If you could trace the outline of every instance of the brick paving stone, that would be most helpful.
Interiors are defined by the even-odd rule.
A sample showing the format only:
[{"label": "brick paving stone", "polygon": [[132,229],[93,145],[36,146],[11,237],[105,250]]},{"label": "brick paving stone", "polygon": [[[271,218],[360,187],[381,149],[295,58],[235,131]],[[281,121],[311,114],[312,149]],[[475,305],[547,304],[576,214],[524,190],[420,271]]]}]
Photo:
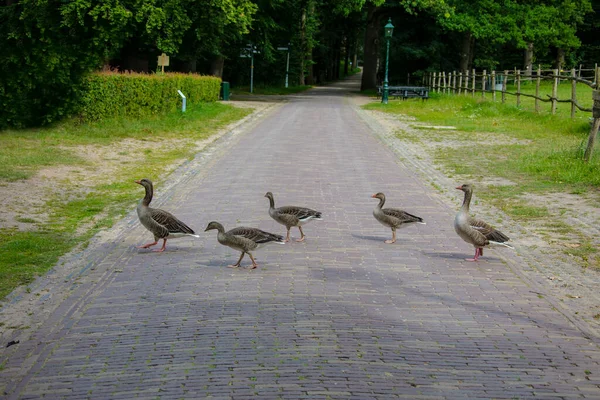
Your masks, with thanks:
[{"label": "brick paving stone", "polygon": [[[471,250],[455,234],[451,224],[458,205],[446,205],[434,191],[400,160],[363,121],[348,98],[359,82],[351,80],[294,96],[262,117],[227,134],[172,175],[173,184],[157,188],[155,206],[173,211],[202,235],[198,240],[174,239],[162,255],[134,248],[149,237],[133,212],[116,226],[113,241],[96,241],[74,262],[75,270],[64,283],[43,283],[39,286],[63,291],[55,307],[18,346],[0,350],[0,362],[3,366],[0,388],[7,399],[52,398],[170,399],[189,398],[238,399],[381,399],[600,398],[600,339],[586,336],[515,271],[520,268],[491,249],[479,263],[464,262]],[[305,226],[306,242],[266,247],[255,252],[259,267],[255,270],[226,268],[239,254],[217,243],[214,232],[202,232],[209,221],[218,220],[226,229],[245,224],[284,235],[285,229],[269,218],[266,191],[273,191],[276,205],[297,204],[323,211],[323,220]],[[400,230],[395,245],[384,244],[391,234],[371,216],[377,202],[369,196],[378,191],[386,192],[389,204],[422,216],[428,224]]]}]

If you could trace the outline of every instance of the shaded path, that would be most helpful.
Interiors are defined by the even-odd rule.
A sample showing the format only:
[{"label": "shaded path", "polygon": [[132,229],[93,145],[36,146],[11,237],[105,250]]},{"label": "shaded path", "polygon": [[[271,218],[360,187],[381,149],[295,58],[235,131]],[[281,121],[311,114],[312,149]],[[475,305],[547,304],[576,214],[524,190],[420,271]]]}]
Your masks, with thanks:
[{"label": "shaded path", "polygon": [[[545,300],[539,297],[490,250],[479,264],[464,262],[473,250],[456,236],[451,225],[455,211],[442,203],[431,189],[397,161],[393,153],[379,142],[344,96],[347,90],[357,90],[356,82],[348,81],[337,86],[316,89],[294,97],[261,120],[248,125],[248,133],[228,135],[179,172],[180,183],[165,191],[158,190],[156,204],[172,211],[201,234],[200,240],[170,240],[165,254],[155,254],[133,248],[150,236],[130,215],[115,240],[98,243],[78,262],[80,273],[62,286],[70,293],[26,342],[2,351],[7,358],[0,379],[8,398],[172,398],[369,398],[441,399],[446,398],[600,398],[599,347],[587,339]],[[283,234],[286,230],[269,218],[265,191],[273,191],[276,205],[297,204],[323,211],[324,220],[306,225],[306,242],[263,248],[257,252],[258,270],[224,268],[239,256],[216,242],[216,232],[202,233],[208,221],[217,220],[225,226],[248,225]],[[400,230],[394,246],[382,243],[391,233],[376,222],[371,213],[377,202],[369,197],[378,190],[386,193],[389,205],[403,208],[424,218],[428,224]]]}]

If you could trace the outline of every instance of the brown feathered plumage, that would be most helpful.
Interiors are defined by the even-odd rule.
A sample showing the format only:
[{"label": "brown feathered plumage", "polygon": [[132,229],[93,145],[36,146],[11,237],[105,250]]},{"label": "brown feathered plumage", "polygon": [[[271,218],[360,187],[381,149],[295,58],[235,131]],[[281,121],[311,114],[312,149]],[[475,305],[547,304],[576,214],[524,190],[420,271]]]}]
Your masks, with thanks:
[{"label": "brown feathered plumage", "polygon": [[386,199],[385,194],[380,192],[371,196],[372,198],[376,198],[380,200],[373,212],[374,217],[383,225],[391,228],[392,232],[392,240],[387,240],[384,242],[390,244],[396,242],[396,230],[415,223],[425,224],[422,218],[406,212],[402,210],[394,208],[382,208]]},{"label": "brown feathered plumage", "polygon": [[274,220],[283,225],[286,226],[287,232],[285,240],[286,242],[290,240],[290,231],[291,227],[298,227],[301,234],[301,238],[296,240],[300,242],[304,240],[305,236],[302,229],[302,226],[312,220],[321,220],[322,215],[321,212],[313,210],[309,208],[296,206],[284,206],[275,208],[273,194],[268,191],[265,195],[269,200],[270,203],[269,214]]},{"label": "brown feathered plumage", "polygon": [[501,246],[515,249],[512,246],[505,243],[510,240],[505,234],[497,230],[487,223],[479,219],[474,218],[469,215],[469,208],[472,197],[473,189],[472,185],[468,184],[463,184],[455,189],[465,192],[463,203],[461,208],[456,215],[454,223],[454,227],[457,234],[465,241],[473,245],[476,249],[475,256],[467,261],[477,261],[479,257],[483,255],[483,247],[490,246]]},{"label": "brown feathered plumage", "polygon": [[155,241],[138,247],[139,248],[148,248],[157,244],[159,239],[163,239],[163,244],[161,248],[153,251],[160,252],[165,251],[167,239],[170,239],[185,236],[190,236],[199,237],[192,229],[169,212],[159,209],[148,207],[153,197],[153,185],[150,179],[145,179],[134,181],[145,188],[145,196],[138,205],[137,212],[141,224],[153,234]]},{"label": "brown feathered plumage", "polygon": [[231,265],[228,267],[235,268],[239,267],[244,255],[248,254],[252,261],[252,270],[258,266],[251,252],[252,251],[268,243],[276,243],[285,244],[283,236],[278,235],[263,231],[257,228],[245,227],[236,227],[226,232],[222,225],[216,221],[212,221],[208,225],[205,230],[218,230],[217,239],[219,243],[241,252],[241,254],[236,264]]}]

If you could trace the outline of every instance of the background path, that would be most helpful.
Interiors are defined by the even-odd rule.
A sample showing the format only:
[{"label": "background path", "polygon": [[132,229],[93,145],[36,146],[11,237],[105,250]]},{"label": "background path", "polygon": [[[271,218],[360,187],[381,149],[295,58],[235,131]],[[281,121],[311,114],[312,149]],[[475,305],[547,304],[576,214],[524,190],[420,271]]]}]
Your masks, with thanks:
[{"label": "background path", "polygon": [[[229,133],[178,172],[176,185],[157,189],[154,206],[170,210],[193,227],[202,238],[169,240],[166,253],[158,254],[134,248],[151,238],[132,213],[104,239],[98,240],[77,259],[69,260],[76,272],[53,282],[51,275],[37,287],[47,291],[40,303],[54,299],[56,306],[16,345],[2,349],[1,387],[7,399],[48,398],[54,399],[215,398],[255,399],[344,398],[468,399],[600,398],[600,352],[593,338],[589,339],[522,279],[492,250],[478,264],[464,261],[474,251],[453,232],[452,221],[459,204],[449,208],[428,186],[405,168],[362,120],[346,96],[349,90],[359,90],[355,80],[334,86],[315,89],[271,110],[263,119],[249,122],[244,130]],[[255,270],[225,268],[236,260],[239,254],[217,243],[215,231],[202,232],[210,220],[220,221],[227,230],[238,225],[254,226],[285,235],[285,229],[269,218],[266,191],[273,191],[276,205],[297,204],[322,211],[324,219],[305,226],[306,242],[261,248],[255,254],[260,267]],[[392,234],[371,216],[377,201],[369,196],[378,191],[386,192],[388,203],[423,217],[428,223],[399,231],[397,244],[382,243]]]}]

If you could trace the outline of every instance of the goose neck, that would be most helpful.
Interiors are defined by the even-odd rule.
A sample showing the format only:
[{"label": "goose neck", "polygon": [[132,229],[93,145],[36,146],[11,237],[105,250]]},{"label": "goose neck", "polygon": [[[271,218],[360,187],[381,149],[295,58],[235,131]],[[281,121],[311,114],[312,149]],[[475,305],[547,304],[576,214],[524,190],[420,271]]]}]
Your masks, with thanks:
[{"label": "goose neck", "polygon": [[466,212],[468,212],[472,196],[472,192],[470,190],[466,190],[468,191],[465,191],[464,198],[462,206],[462,210],[463,210]]},{"label": "goose neck", "polygon": [[142,201],[142,203],[144,206],[148,206],[152,200],[153,196],[153,190],[152,186],[146,185],[144,185],[145,191],[145,196]]}]

